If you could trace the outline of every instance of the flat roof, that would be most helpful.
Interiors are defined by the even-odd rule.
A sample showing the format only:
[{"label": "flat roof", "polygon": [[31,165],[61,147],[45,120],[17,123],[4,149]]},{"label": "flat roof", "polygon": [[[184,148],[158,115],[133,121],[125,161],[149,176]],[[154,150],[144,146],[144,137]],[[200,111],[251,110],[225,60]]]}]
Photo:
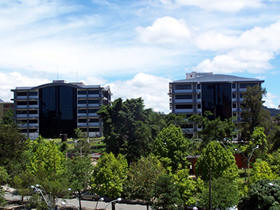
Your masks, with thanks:
[{"label": "flat roof", "polygon": [[172,83],[188,83],[195,82],[199,83],[214,82],[264,82],[264,80],[261,80],[253,78],[248,78],[235,76],[231,75],[219,74],[206,74],[208,75],[203,75],[188,79],[178,80],[173,81]]}]

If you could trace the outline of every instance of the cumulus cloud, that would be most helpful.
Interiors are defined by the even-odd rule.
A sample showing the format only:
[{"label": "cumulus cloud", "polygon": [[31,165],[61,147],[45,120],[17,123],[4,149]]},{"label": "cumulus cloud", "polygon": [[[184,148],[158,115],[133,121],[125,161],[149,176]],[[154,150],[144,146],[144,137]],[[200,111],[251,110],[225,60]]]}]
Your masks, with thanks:
[{"label": "cumulus cloud", "polygon": [[4,73],[0,72],[0,85],[1,83],[0,89],[0,93],[1,99],[5,100],[3,101],[8,101],[13,98],[13,94],[10,90],[15,88],[18,87],[23,87],[21,86],[27,87],[34,86],[50,82],[49,80],[45,79],[38,78],[34,77],[34,78],[23,75],[20,73],[16,72]]},{"label": "cumulus cloud", "polygon": [[178,20],[172,17],[166,16],[165,17],[159,18],[155,20],[151,26],[145,27],[139,27],[136,29],[139,34],[139,40],[145,43],[162,44],[181,44],[187,41],[191,36],[190,30],[186,24],[183,20]]},{"label": "cumulus cloud", "polygon": [[280,32],[280,21],[265,27],[256,27],[250,30],[245,31],[238,36],[230,36],[215,32],[207,32],[197,37],[196,43],[199,48],[205,50],[210,50],[224,53],[218,54],[212,59],[206,59],[196,66],[195,69],[199,71],[211,71],[221,73],[243,72],[258,73],[265,72],[271,68],[270,61],[279,53],[280,47],[280,37],[278,36]]},{"label": "cumulus cloud", "polygon": [[273,94],[268,92],[264,98],[265,103],[263,104],[269,108],[278,108],[278,107],[280,104],[280,98],[277,96]]},{"label": "cumulus cloud", "polygon": [[209,0],[162,0],[160,1],[164,4],[170,4],[172,3],[178,6],[193,6],[198,7],[205,10],[210,11],[231,12],[237,12],[243,9],[248,8],[259,8],[263,5],[261,1],[262,0],[212,0],[210,3]]},{"label": "cumulus cloud", "polygon": [[168,92],[169,84],[170,80],[165,78],[143,73],[139,73],[130,80],[122,81],[117,81],[109,84],[113,95],[113,100],[120,97],[124,99],[143,97],[146,108],[153,108],[154,111],[158,111],[168,113],[170,112],[169,107],[169,99]]}]

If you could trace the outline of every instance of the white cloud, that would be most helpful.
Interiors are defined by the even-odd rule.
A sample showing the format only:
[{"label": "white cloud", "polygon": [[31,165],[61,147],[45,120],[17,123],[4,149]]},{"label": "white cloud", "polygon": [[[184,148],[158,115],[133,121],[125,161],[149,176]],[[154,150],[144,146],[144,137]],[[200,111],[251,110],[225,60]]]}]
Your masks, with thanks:
[{"label": "white cloud", "polygon": [[145,42],[143,43],[162,44],[175,44],[180,45],[188,40],[191,36],[191,34],[186,24],[183,20],[178,20],[172,17],[164,16],[166,17],[159,18],[154,21],[152,25],[144,28],[139,26],[136,30],[138,31],[140,41]]},{"label": "white cloud", "polygon": [[[265,101],[264,105],[268,107],[269,108],[278,108],[279,104],[280,106],[280,101],[279,97],[273,94],[268,92],[264,98]],[[277,100],[277,104],[275,103]]]},{"label": "white cloud", "polygon": [[3,73],[0,72],[0,85],[1,83],[0,90],[0,98],[4,100],[4,101],[8,101],[13,98],[13,94],[10,90],[15,88],[18,87],[28,87],[43,84],[51,82],[46,79],[27,77],[29,76],[25,76],[17,72]]},{"label": "white cloud", "polygon": [[120,97],[124,99],[143,97],[146,108],[153,108],[154,111],[158,111],[168,113],[170,112],[169,107],[169,101],[168,90],[170,80],[165,78],[143,73],[139,73],[130,80],[122,81],[117,81],[109,84],[113,95],[113,100]]},{"label": "white cloud", "polygon": [[209,50],[223,52],[215,56],[212,60],[206,59],[196,66],[195,69],[199,71],[211,71],[221,73],[244,72],[257,73],[261,73],[271,69],[270,61],[280,52],[280,21],[265,27],[256,27],[250,30],[245,31],[238,36],[231,36],[225,35],[215,32],[209,32],[202,34],[196,39],[196,43],[199,48],[205,50]]},{"label": "white cloud", "polygon": [[[263,5],[261,1],[262,0],[210,0],[212,1],[206,0],[175,0],[173,1],[176,5],[181,6],[195,6],[205,10],[212,11],[231,12],[237,12],[243,9],[248,8],[259,8]],[[171,1],[162,1],[165,3]]]}]

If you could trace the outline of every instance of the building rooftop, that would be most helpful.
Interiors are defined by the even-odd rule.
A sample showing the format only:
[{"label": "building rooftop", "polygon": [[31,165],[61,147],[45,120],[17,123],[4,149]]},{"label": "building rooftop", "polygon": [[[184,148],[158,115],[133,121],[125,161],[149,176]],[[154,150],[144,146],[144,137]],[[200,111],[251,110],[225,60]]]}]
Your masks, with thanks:
[{"label": "building rooftop", "polygon": [[186,74],[186,79],[173,81],[173,83],[177,83],[194,82],[202,83],[205,82],[263,82],[265,81],[261,80],[253,78],[248,78],[235,76],[231,75],[219,74],[213,74],[212,72],[208,73],[202,73],[192,72]]}]

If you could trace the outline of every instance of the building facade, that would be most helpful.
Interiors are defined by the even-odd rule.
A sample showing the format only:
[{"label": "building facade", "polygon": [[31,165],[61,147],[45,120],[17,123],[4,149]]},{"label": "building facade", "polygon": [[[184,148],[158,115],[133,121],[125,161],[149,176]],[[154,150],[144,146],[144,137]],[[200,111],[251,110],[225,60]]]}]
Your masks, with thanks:
[{"label": "building facade", "polygon": [[[246,91],[248,86],[253,86],[257,85],[261,86],[262,80],[250,78],[237,77],[237,76],[208,73],[202,73],[192,72],[186,74],[186,79],[174,81],[169,84],[170,108],[173,113],[186,115],[186,118],[194,114],[202,114],[206,111],[209,111],[213,113],[215,117],[220,117],[222,120],[228,118],[232,117],[239,121],[240,121],[241,111],[241,106],[243,99],[242,94]],[[192,124],[187,124],[182,130],[187,134],[191,135],[198,129]]]},{"label": "building facade", "polygon": [[46,138],[58,138],[62,134],[67,134],[69,138],[74,136],[74,130],[77,128],[81,129],[89,137],[95,137],[102,136],[102,122],[97,113],[101,105],[106,105],[111,103],[111,93],[109,87],[105,88],[98,85],[86,85],[82,83],[68,83],[63,80],[54,80],[54,82],[34,87],[18,87],[12,90],[14,93],[14,102],[15,120],[21,132],[29,138],[34,139],[40,135]]}]

